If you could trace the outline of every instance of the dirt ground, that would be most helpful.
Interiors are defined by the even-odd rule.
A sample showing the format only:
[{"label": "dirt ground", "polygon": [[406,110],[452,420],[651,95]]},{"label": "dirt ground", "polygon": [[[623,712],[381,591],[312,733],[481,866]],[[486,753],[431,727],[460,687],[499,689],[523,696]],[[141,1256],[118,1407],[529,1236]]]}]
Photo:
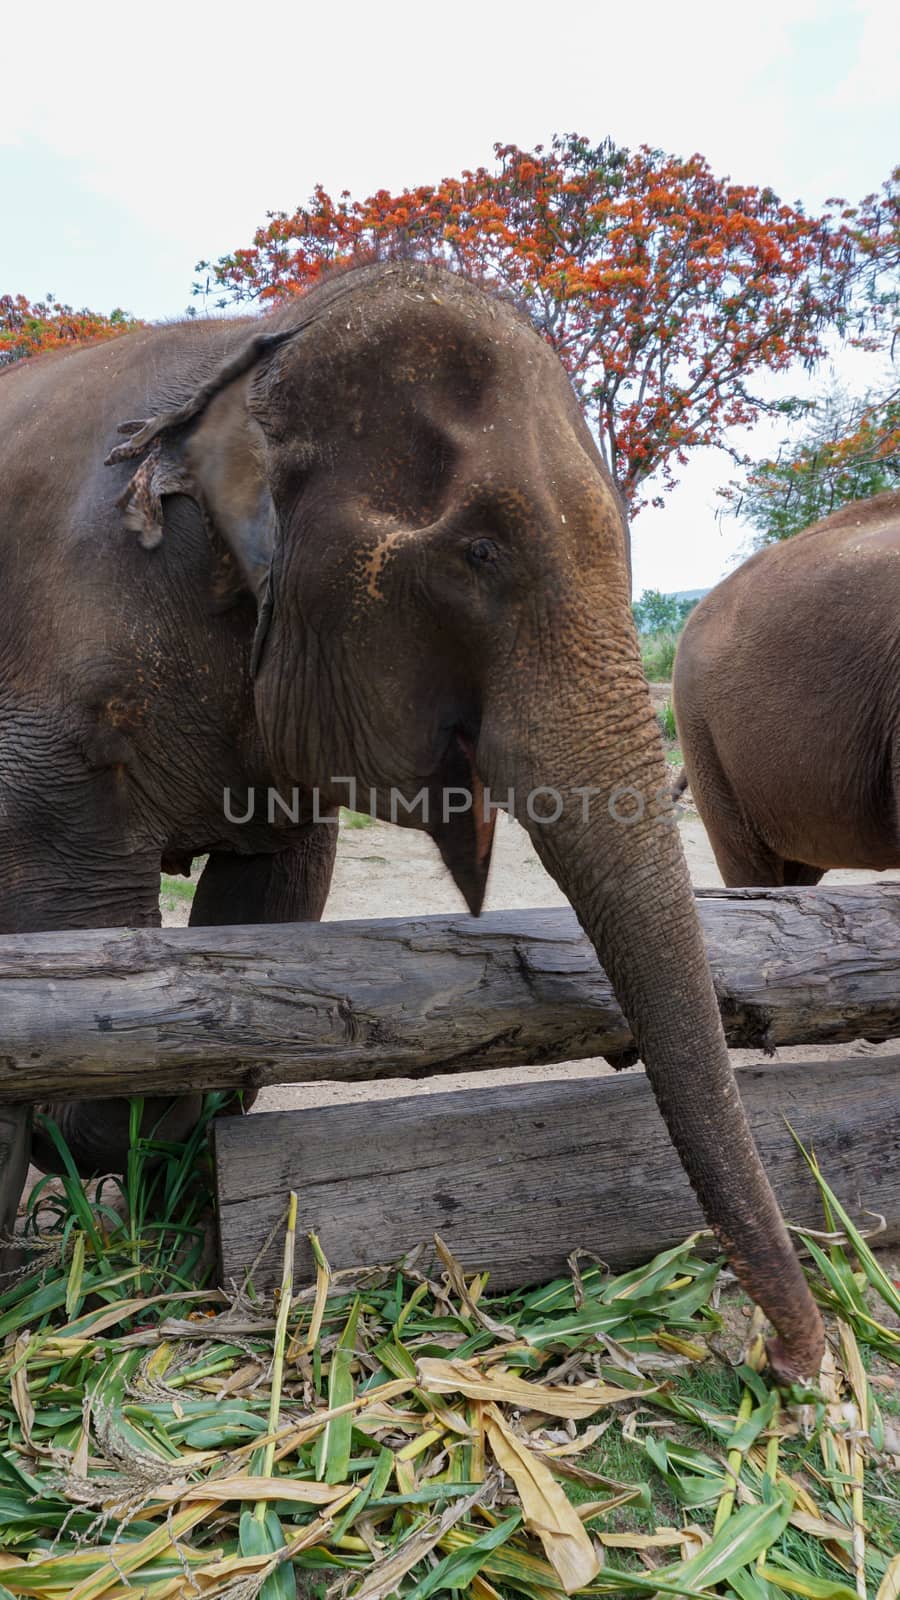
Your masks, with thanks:
[{"label": "dirt ground", "polygon": [[[341,828],[335,875],[325,917],[330,920],[464,912],[464,906],[431,841],[423,833],[371,821],[365,826]],[[503,1071],[450,1075],[424,1081],[399,1079],[378,1083],[296,1085],[262,1089],[254,1110],[262,1111],[466,1088],[470,1084],[487,1085],[512,1078],[530,1081],[585,1076],[609,1069],[597,1059]],[[485,910],[563,905],[566,899],[538,860],[528,835],[518,824],[499,814]],[[693,882],[698,887],[720,887],[722,883],[701,819],[689,805],[681,808],[679,827]],[[872,1045],[860,1040],[852,1045],[828,1047],[830,1057],[895,1052],[898,1044]],[[837,870],[827,876],[827,883],[900,880],[900,872],[879,875]],[[785,1048],[777,1053],[785,1062],[820,1058],[822,1047]],[[169,903],[162,917],[167,925],[186,923],[189,909],[187,902]],[[735,1066],[764,1059],[759,1051],[732,1051]]]}]

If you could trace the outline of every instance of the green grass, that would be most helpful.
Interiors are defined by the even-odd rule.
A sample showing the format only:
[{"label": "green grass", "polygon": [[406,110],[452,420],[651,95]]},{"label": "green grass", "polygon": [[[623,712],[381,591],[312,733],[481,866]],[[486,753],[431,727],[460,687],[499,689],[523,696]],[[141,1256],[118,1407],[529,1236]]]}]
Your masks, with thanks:
[{"label": "green grass", "polygon": [[[171,1600],[194,1593],[238,1600],[284,1600],[345,1585],[349,1600],[362,1584],[410,1600],[453,1589],[479,1600],[562,1600],[565,1560],[585,1563],[580,1594],[723,1595],[733,1600],[856,1600],[864,1582],[873,1600],[900,1541],[900,1500],[880,1438],[896,1396],[867,1375],[900,1372],[900,1334],[890,1326],[900,1295],[817,1172],[828,1228],[842,1226],[848,1243],[810,1246],[810,1282],[828,1317],[831,1354],[817,1391],[779,1398],[758,1375],[758,1341],[750,1344],[750,1364],[734,1367],[714,1352],[737,1341],[717,1306],[736,1299],[691,1240],[615,1279],[596,1267],[541,1288],[489,1298],[481,1281],[467,1278],[444,1245],[438,1265],[333,1274],[315,1236],[316,1285],[293,1292],[296,1225],[289,1205],[279,1294],[274,1301],[246,1286],[235,1302],[207,1284],[205,1236],[213,1200],[205,1129],[225,1097],[208,1096],[202,1125],[184,1147],[139,1138],[142,1104],[134,1105],[126,1175],[86,1193],[57,1134],[67,1176],[34,1191],[28,1220],[35,1261],[0,1289],[0,1594],[47,1600]],[[532,1526],[523,1521],[521,1494],[532,1494]],[[583,1396],[582,1414],[569,1426],[563,1415]]]},{"label": "green grass", "polygon": [[361,829],[373,825],[375,819],[368,814],[361,813],[344,808],[340,809],[340,827],[352,829]]},{"label": "green grass", "polygon": [[173,909],[179,904],[185,904],[190,905],[193,901],[196,889],[196,882],[192,879],[187,879],[183,877],[161,874],[160,901],[164,909]]}]

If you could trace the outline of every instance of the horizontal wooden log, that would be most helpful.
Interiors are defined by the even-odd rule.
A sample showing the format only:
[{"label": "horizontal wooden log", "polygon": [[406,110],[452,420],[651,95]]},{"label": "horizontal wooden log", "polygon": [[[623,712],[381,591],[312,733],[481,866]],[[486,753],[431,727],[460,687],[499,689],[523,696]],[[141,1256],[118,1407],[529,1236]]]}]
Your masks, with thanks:
[{"label": "horizontal wooden log", "polygon": [[[607,979],[570,909],[566,908],[448,917],[241,927],[56,932],[0,938],[0,1102],[173,1092],[313,1080],[385,1078],[559,1061],[622,1052],[632,1041]],[[857,888],[714,892],[697,897],[729,1041],[734,1045],[772,1046],[900,1036],[900,884]]]},{"label": "horizontal wooden log", "polygon": [[[333,1268],[388,1263],[439,1231],[468,1270],[490,1269],[494,1288],[545,1281],[565,1271],[567,1254],[580,1245],[620,1270],[671,1246],[705,1224],[642,1073],[424,1094],[220,1120],[215,1127],[222,1281],[242,1280],[277,1225],[291,1188],[298,1193],[300,1279],[315,1275],[305,1233],[315,1230]],[[739,1070],[738,1083],[770,1178],[789,1222],[824,1227],[819,1191],[785,1124],[785,1116],[808,1147],[812,1142],[827,1180],[863,1226],[874,1226],[864,1207],[882,1214],[887,1225],[878,1242],[895,1245],[900,1239],[900,1057],[860,1057],[851,1064],[822,1062]],[[281,1246],[278,1240],[253,1277],[258,1287],[271,1287],[281,1274]]]}]

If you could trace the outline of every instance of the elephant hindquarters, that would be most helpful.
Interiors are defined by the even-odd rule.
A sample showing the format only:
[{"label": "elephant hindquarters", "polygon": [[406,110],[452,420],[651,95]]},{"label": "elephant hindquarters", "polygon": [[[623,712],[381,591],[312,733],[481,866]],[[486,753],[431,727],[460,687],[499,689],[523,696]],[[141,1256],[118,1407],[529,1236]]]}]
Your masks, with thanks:
[{"label": "elephant hindquarters", "polygon": [[699,811],[724,884],[728,887],[770,887],[815,885],[825,869],[782,855],[772,841],[765,837],[760,822],[740,800],[736,784],[730,779],[717,749],[710,726],[683,692],[679,704],[676,679],[676,715],[685,764],[680,786],[673,789],[673,799],[688,786]]},{"label": "elephant hindquarters", "polygon": [[679,733],[682,743],[685,766],[684,774],[702,819],[723,881],[727,887],[775,886],[784,882],[783,863],[762,838],[749,819],[725,773],[707,728],[684,727],[679,720]]}]

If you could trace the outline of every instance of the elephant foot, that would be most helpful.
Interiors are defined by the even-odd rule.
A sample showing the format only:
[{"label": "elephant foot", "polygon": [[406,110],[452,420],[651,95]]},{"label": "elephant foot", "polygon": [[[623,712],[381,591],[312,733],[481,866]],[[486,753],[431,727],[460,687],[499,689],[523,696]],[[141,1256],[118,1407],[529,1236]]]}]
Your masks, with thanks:
[{"label": "elephant foot", "polygon": [[23,1263],[23,1250],[13,1240],[16,1218],[29,1167],[31,1155],[31,1109],[27,1106],[0,1105],[0,1275],[15,1271]]},{"label": "elephant foot", "polygon": [[[82,1178],[125,1172],[130,1144],[130,1105],[127,1099],[111,1098],[86,1101],[46,1103],[39,1108],[60,1130]],[[140,1130],[141,1139],[153,1139],[172,1144],[185,1142],[192,1134],[202,1113],[204,1096],[195,1095],[173,1097],[149,1097],[144,1104]],[[33,1133],[33,1160],[44,1172],[62,1174],[65,1169],[59,1153],[49,1135],[38,1124]],[[223,1114],[234,1114],[239,1108],[247,1112],[257,1097],[258,1089],[243,1091],[240,1104],[235,1095],[223,1108]]]},{"label": "elephant foot", "polygon": [[[88,1178],[108,1173],[122,1173],[126,1170],[130,1141],[130,1105],[127,1099],[97,1099],[99,1100],[47,1103],[40,1108],[59,1128],[81,1177]],[[189,1138],[201,1114],[203,1101],[201,1094],[174,1098],[152,1097],[145,1100],[140,1129],[141,1138],[176,1143]],[[33,1160],[43,1171],[60,1174],[65,1170],[58,1151],[47,1133],[38,1126],[35,1130]]]}]

